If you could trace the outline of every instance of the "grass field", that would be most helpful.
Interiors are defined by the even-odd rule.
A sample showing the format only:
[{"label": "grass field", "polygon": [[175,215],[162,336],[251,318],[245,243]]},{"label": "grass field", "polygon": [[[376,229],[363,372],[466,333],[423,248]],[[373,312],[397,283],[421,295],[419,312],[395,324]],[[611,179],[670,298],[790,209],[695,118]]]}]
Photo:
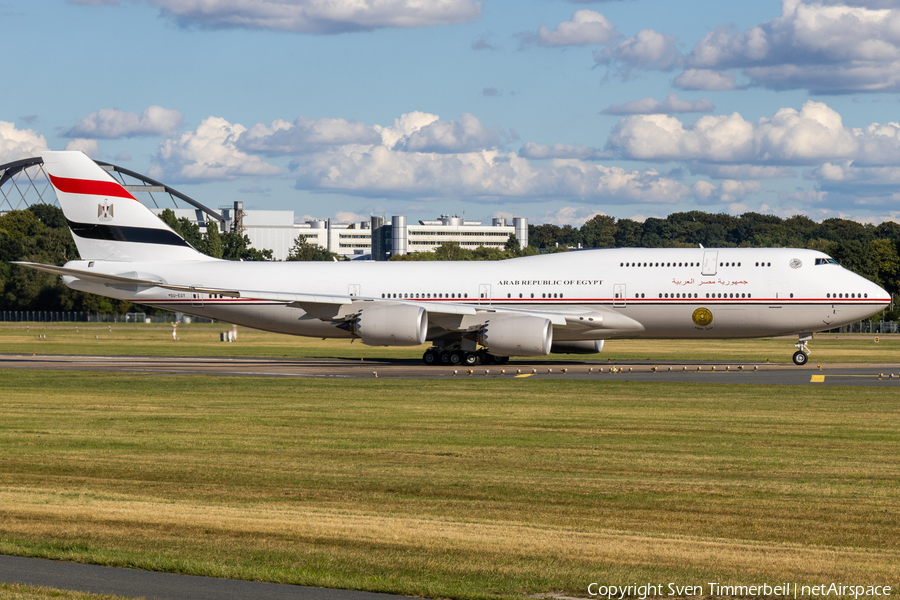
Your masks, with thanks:
[{"label": "grass field", "polygon": [[900,392],[893,388],[789,387],[575,381],[486,380],[480,381],[326,381],[0,370],[0,552],[185,573],[391,592],[439,598],[518,598],[542,592],[586,596],[588,583],[674,582],[679,585],[844,582],[900,586]]},{"label": "grass field", "polygon": [[93,594],[47,588],[43,587],[9,584],[0,583],[0,600],[44,600],[48,599],[71,600],[121,600],[119,596]]},{"label": "grass field", "polygon": [[[371,347],[347,340],[325,340],[284,335],[240,328],[237,343],[219,342],[219,333],[231,327],[224,324],[191,324],[178,327],[179,342],[172,342],[171,326],[160,324],[41,324],[0,323],[0,353],[34,354],[135,355],[156,356],[160,355],[242,357],[250,356],[288,358],[312,357],[420,359],[427,346],[408,348]],[[550,360],[619,360],[749,362],[790,363],[796,338],[744,340],[614,340],[608,342],[600,355],[550,355]],[[881,335],[877,344],[872,336],[820,334],[810,344],[813,363],[900,363],[900,335]]]}]

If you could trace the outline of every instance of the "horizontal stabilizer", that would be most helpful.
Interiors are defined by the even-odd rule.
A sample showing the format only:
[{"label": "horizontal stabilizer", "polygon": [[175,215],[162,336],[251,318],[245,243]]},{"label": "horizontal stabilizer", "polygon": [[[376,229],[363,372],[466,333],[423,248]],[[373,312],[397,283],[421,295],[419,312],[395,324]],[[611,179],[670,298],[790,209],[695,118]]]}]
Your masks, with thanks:
[{"label": "horizontal stabilizer", "polygon": [[167,284],[160,279],[151,279],[136,277],[129,277],[121,275],[113,275],[81,270],[29,262],[13,261],[13,263],[25,267],[62,276],[71,277],[98,283],[117,288],[158,287],[175,291],[216,294],[231,297],[242,297],[240,292],[213,288],[207,288],[192,286],[183,286]]}]

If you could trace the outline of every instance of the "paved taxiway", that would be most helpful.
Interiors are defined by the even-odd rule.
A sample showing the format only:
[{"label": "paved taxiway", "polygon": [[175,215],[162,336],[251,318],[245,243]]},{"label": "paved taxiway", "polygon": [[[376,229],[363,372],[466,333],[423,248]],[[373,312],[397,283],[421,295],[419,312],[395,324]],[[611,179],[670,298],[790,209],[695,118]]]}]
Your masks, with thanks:
[{"label": "paved taxiway", "polygon": [[0,582],[13,583],[127,597],[174,600],[187,598],[197,600],[413,600],[404,596],[279,584],[183,575],[39,559],[0,555]]},{"label": "paved taxiway", "polygon": [[687,362],[681,363],[653,363],[638,361],[590,361],[576,360],[536,361],[513,361],[503,366],[452,367],[440,366],[426,366],[415,360],[387,359],[283,359],[80,356],[20,355],[0,354],[0,368],[23,369],[99,371],[165,374],[205,374],[242,376],[355,379],[408,379],[487,378],[624,380],[633,381],[795,385],[835,385],[900,387],[900,364],[811,364],[801,367],[790,364]]}]

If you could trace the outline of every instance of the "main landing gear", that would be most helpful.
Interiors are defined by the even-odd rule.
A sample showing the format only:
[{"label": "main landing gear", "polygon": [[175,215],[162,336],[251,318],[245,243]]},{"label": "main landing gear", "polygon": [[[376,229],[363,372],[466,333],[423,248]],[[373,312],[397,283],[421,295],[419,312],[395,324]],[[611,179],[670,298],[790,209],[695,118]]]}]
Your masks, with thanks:
[{"label": "main landing gear", "polygon": [[798,350],[793,355],[793,362],[800,367],[808,363],[810,351],[806,343],[813,338],[811,333],[803,333],[799,335],[799,341],[795,346]]},{"label": "main landing gear", "polygon": [[505,356],[496,356],[491,354],[484,350],[472,351],[464,351],[460,349],[448,350],[434,347],[428,349],[423,355],[422,359],[426,365],[467,366],[486,365],[490,364],[503,365],[509,361],[509,357]]}]

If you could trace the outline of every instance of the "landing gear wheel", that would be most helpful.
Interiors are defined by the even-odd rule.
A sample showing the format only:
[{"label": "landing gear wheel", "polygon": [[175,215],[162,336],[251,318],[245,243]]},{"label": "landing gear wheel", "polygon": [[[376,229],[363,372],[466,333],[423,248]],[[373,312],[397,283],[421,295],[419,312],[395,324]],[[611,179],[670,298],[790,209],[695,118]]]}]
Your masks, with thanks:
[{"label": "landing gear wheel", "polygon": [[809,359],[807,354],[799,350],[793,354],[793,361],[796,365],[801,366],[805,365]]},{"label": "landing gear wheel", "polygon": [[459,351],[454,351],[449,353],[448,360],[449,358],[449,364],[456,366],[463,362],[463,354]]},{"label": "landing gear wheel", "polygon": [[508,363],[510,359],[510,357],[506,356],[493,356],[494,365],[495,364],[500,365],[504,365]]},{"label": "landing gear wheel", "polygon": [[450,359],[451,353],[446,351],[444,351],[439,354],[439,359],[440,363],[444,365],[448,365],[452,363]]},{"label": "landing gear wheel", "polygon": [[465,352],[462,358],[463,364],[466,366],[476,366],[479,362],[479,358],[477,354],[472,352]]},{"label": "landing gear wheel", "polygon": [[427,365],[431,366],[437,364],[440,359],[440,355],[438,351],[432,348],[427,350],[423,355],[423,362]]},{"label": "landing gear wheel", "polygon": [[479,364],[486,365],[494,364],[494,356],[484,351],[477,352],[479,360]]}]

